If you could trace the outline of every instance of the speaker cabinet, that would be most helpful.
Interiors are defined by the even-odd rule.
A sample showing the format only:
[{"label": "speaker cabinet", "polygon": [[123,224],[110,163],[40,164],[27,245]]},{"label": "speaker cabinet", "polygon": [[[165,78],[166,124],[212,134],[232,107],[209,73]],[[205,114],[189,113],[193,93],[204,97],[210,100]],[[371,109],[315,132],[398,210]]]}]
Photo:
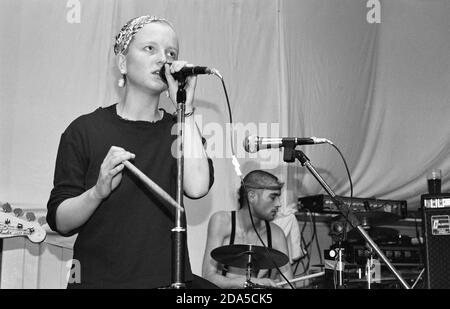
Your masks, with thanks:
[{"label": "speaker cabinet", "polygon": [[450,194],[439,194],[433,195],[427,194],[421,196],[423,232],[425,243],[426,282],[429,289],[450,289]]}]

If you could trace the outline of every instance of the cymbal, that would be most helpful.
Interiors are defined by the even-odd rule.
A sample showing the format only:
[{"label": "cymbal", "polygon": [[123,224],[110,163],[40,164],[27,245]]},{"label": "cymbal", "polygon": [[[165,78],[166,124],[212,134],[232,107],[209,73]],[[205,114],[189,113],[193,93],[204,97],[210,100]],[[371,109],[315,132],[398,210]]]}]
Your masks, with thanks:
[{"label": "cymbal", "polygon": [[288,263],[289,259],[285,254],[277,250],[254,245],[235,244],[233,245],[228,245],[216,248],[211,252],[211,256],[217,261],[225,265],[241,268],[246,268],[250,260],[251,266],[254,269],[271,269],[276,267],[274,266],[280,267]]}]

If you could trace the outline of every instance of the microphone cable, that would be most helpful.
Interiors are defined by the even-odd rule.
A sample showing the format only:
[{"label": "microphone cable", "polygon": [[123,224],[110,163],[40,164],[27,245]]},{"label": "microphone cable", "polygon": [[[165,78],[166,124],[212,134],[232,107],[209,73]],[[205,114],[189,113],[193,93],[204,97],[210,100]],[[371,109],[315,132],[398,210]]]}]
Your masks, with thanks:
[{"label": "microphone cable", "polygon": [[353,196],[353,185],[351,177],[347,163],[345,159],[345,158],[342,153],[339,149],[334,143],[330,142],[328,143],[335,148],[341,157],[345,166],[345,169],[349,180],[350,188],[350,198],[352,204]]},{"label": "microphone cable", "polygon": [[[352,208],[353,198],[353,185],[350,172],[346,161],[345,158],[340,150],[334,143],[330,142],[327,144],[329,144],[335,148],[341,157],[343,161],[349,182],[350,186],[350,203],[349,210],[353,209]],[[353,224],[348,218],[347,214],[339,208],[345,220],[344,222],[343,229],[343,235],[342,241],[346,241],[347,229],[347,223],[348,223],[354,228]],[[337,263],[335,263],[335,267],[333,269],[333,279],[334,287],[336,290],[336,283],[337,271],[336,267]],[[339,250],[341,250],[341,241],[339,241]],[[342,267],[342,265],[339,266]],[[343,269],[340,270],[343,271]]]}]

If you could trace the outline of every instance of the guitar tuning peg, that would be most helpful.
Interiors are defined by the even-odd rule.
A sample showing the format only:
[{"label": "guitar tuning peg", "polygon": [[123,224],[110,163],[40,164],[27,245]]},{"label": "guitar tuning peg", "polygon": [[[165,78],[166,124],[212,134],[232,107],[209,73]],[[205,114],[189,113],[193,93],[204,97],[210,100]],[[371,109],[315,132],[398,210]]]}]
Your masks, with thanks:
[{"label": "guitar tuning peg", "polygon": [[14,209],[13,213],[18,217],[22,216],[23,214],[23,210],[21,208],[18,208]]},{"label": "guitar tuning peg", "polygon": [[8,213],[12,211],[11,205],[8,203],[6,203],[2,205],[2,208],[5,213]]},{"label": "guitar tuning peg", "polygon": [[33,212],[27,212],[26,215],[27,220],[31,222],[31,221],[35,221],[36,220],[36,216],[35,215]]},{"label": "guitar tuning peg", "polygon": [[41,225],[45,225],[47,223],[46,218],[47,217],[42,217],[38,218],[38,223]]}]

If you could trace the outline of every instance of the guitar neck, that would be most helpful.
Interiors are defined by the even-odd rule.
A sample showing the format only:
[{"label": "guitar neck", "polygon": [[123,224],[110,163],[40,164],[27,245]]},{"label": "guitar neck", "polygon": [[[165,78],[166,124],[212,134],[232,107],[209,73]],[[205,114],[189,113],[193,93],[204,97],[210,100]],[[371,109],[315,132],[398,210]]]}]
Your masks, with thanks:
[{"label": "guitar neck", "polygon": [[42,242],[46,237],[46,232],[44,228],[40,226],[40,224],[36,222],[32,222],[16,217],[9,213],[4,213],[0,212],[0,238],[26,237],[31,241],[37,243]]}]

